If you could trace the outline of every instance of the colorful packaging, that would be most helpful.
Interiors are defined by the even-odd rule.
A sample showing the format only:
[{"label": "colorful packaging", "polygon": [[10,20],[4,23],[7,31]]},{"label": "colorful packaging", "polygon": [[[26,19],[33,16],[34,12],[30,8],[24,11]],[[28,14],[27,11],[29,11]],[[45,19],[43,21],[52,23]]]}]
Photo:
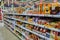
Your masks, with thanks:
[{"label": "colorful packaging", "polygon": [[28,22],[33,22],[33,18],[31,17],[29,17],[28,20]]},{"label": "colorful packaging", "polygon": [[44,14],[50,14],[50,13],[51,9],[50,11],[51,4],[49,3],[44,3]]},{"label": "colorful packaging", "polygon": [[34,18],[33,22],[36,23],[38,22],[38,17]]},{"label": "colorful packaging", "polygon": [[51,39],[54,39],[55,37],[54,33],[52,32],[54,31],[51,31],[50,36]]},{"label": "colorful packaging", "polygon": [[60,32],[58,32],[58,40],[60,40]]},{"label": "colorful packaging", "polygon": [[42,32],[43,36],[46,36],[46,31],[48,30],[44,29],[43,30],[43,34]]},{"label": "colorful packaging", "polygon": [[39,28],[39,31],[42,36],[43,30],[43,28]]},{"label": "colorful packaging", "polygon": [[50,34],[51,30],[47,29],[46,30],[46,37],[50,38]]},{"label": "colorful packaging", "polygon": [[56,8],[58,6],[58,2],[54,2],[53,4],[52,2],[52,10],[55,10],[55,6]]},{"label": "colorful packaging", "polygon": [[51,36],[50,37],[55,40],[58,40],[58,32],[54,31],[51,31]]},{"label": "colorful packaging", "polygon": [[44,4],[39,4],[39,13],[42,14],[43,14],[43,7],[42,9],[43,5]]},{"label": "colorful packaging", "polygon": [[42,24],[42,20],[39,19],[38,22],[38,24]]}]

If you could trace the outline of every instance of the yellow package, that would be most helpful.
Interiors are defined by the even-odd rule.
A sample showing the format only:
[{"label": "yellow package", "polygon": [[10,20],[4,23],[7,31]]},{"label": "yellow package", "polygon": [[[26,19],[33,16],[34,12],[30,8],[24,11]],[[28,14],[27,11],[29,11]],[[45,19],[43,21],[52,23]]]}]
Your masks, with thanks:
[{"label": "yellow package", "polygon": [[44,6],[44,14],[50,14],[50,13],[51,9],[50,11],[51,4],[49,3],[45,3]]},{"label": "yellow package", "polygon": [[45,24],[45,27],[50,28],[51,28],[53,27],[49,24]]},{"label": "yellow package", "polygon": [[34,20],[32,18],[28,18],[28,22],[32,22]]}]

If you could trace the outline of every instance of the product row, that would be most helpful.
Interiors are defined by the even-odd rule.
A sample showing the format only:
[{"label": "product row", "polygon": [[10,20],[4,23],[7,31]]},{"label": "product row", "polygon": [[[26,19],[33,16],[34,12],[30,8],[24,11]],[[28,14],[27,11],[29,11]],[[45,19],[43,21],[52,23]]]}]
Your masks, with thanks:
[{"label": "product row", "polygon": [[[59,27],[60,23],[60,19],[58,17],[57,19],[55,18],[43,17],[36,17],[30,16],[32,17],[28,16],[15,16],[13,17],[12,15],[6,16],[5,14],[6,18],[17,20],[25,23],[26,23],[37,26],[44,28],[50,29],[49,28],[51,29],[49,30],[53,30],[54,28],[54,31],[57,31],[59,32],[60,26]],[[57,30],[55,30],[55,29],[56,29]]]},{"label": "product row", "polygon": [[[56,37],[57,40],[60,36],[59,37],[60,32],[52,31],[48,29],[43,28],[36,26],[24,23],[18,21],[17,24],[21,26],[21,24],[23,28],[24,27],[32,31],[44,36],[48,38],[56,39],[54,38]],[[56,36],[54,36],[54,35],[55,35]]]},{"label": "product row", "polygon": [[[25,12],[26,11],[26,14],[42,14],[45,15],[45,14],[48,14],[48,15],[60,15],[60,3],[59,2],[55,2],[53,1],[53,3],[50,2],[50,3],[49,2],[43,2],[42,3],[38,0],[38,1],[26,1],[26,2],[21,2],[21,1],[13,1],[13,3],[10,0],[9,3],[7,2],[4,3],[4,6],[7,7],[11,6],[11,9],[13,9],[14,13],[17,13],[17,14],[23,14],[23,12]],[[5,8],[11,12],[10,8],[9,9]],[[12,7],[12,5],[14,6]],[[28,10],[27,12],[26,10]],[[42,0],[41,0],[42,1]],[[15,7],[14,7],[15,6]],[[24,14],[25,14],[25,13]]]},{"label": "product row", "polygon": [[42,38],[41,38],[38,36],[34,34],[22,29],[17,26],[16,27],[20,32],[25,34],[27,37],[25,40],[46,40]]},{"label": "product row", "polygon": [[17,15],[13,17],[12,15],[7,16],[6,14],[5,16],[12,18],[15,18],[16,21],[18,19],[20,22],[22,19],[23,23],[24,21],[32,24],[36,24],[43,25],[48,28],[53,28],[60,29],[60,25],[59,27],[60,23],[60,19],[59,18],[55,19],[57,18],[45,17],[40,17],[28,16],[17,16]]},{"label": "product row", "polygon": [[18,0],[20,1],[16,0],[17,1],[13,0],[14,1],[10,0],[8,1],[4,1],[4,6],[7,7],[11,7],[13,5],[15,7],[19,7],[20,6],[24,7],[31,6],[36,2],[40,1],[39,0],[35,1],[31,0],[33,1],[29,0],[25,1]]},{"label": "product row", "polygon": [[[56,40],[60,40],[59,37],[60,39],[60,32],[54,31],[52,31],[48,29],[43,28],[36,26],[29,24],[18,21],[16,21],[16,25],[17,24],[16,26],[19,27],[17,28],[22,28],[20,27],[21,26],[24,27],[25,28],[32,31],[33,32],[37,33],[38,34],[46,37],[49,38]],[[27,34],[27,33],[25,34],[29,37]],[[23,31],[22,29],[20,32]],[[20,25],[20,26],[19,26],[17,26],[18,25],[19,25]],[[21,29],[18,29],[18,31],[19,30]],[[8,20],[8,19],[7,18],[7,20]],[[24,32],[25,32],[25,31],[24,30]],[[28,33],[29,33],[29,32],[28,31]],[[39,38],[39,37],[38,36],[38,38]],[[43,38],[43,40],[44,40],[44,39]]]},{"label": "product row", "polygon": [[[13,25],[7,21],[5,20],[5,22],[7,22],[8,24],[10,24],[10,25],[8,25],[9,28],[16,33],[15,34],[18,34],[22,38],[22,40],[46,40],[37,36],[37,35],[33,34],[25,30],[21,29],[20,27],[16,26],[13,28],[13,26],[12,27],[10,25]],[[14,29],[14,28],[16,28]],[[7,25],[7,24],[6,24]],[[19,31],[18,31],[19,30]],[[26,37],[27,36],[27,37]]]}]

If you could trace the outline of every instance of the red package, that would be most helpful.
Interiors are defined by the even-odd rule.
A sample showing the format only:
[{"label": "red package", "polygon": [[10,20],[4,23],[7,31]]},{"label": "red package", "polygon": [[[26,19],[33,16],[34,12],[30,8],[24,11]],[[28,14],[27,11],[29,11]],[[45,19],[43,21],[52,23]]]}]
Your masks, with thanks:
[{"label": "red package", "polygon": [[2,20],[2,14],[0,12],[0,20]]},{"label": "red package", "polygon": [[0,20],[2,20],[2,11],[0,7]]}]

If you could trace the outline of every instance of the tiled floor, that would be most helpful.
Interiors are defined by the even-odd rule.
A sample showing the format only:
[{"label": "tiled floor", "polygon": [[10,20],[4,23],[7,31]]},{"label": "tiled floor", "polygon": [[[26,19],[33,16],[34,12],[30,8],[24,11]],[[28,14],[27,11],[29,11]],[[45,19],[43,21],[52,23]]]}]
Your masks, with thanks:
[{"label": "tiled floor", "polygon": [[2,23],[0,23],[0,40],[19,40],[16,36],[11,33],[8,29],[6,29],[4,24]]}]

